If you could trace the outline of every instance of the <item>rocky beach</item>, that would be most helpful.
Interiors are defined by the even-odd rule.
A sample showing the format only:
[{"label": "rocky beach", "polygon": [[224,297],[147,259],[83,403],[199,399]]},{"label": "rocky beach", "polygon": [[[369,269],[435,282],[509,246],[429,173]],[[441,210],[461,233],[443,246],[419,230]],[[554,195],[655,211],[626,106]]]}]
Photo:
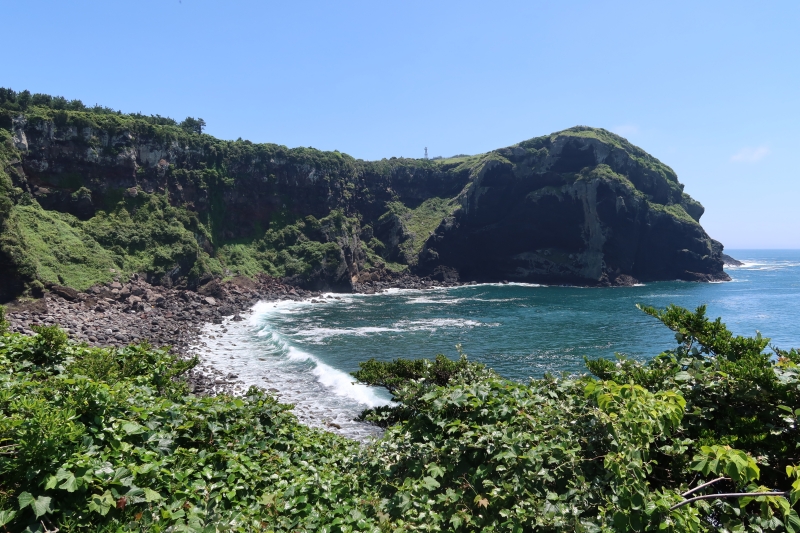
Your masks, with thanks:
[{"label": "rocky beach", "polygon": [[[216,279],[207,280],[196,290],[161,286],[148,283],[143,276],[134,274],[128,282],[117,277],[113,282],[93,286],[84,292],[54,284],[40,299],[19,299],[6,305],[11,331],[33,335],[32,325],[59,325],[74,342],[103,347],[121,347],[133,343],[147,342],[155,348],[166,348],[187,358],[199,355],[199,363],[188,377],[192,391],[197,395],[242,394],[248,389],[236,374],[221,371],[203,359],[200,348],[207,345],[211,333],[203,330],[210,326],[217,335],[227,332],[226,323],[242,321],[253,305],[260,301],[308,300],[315,303],[338,296],[303,289],[285,281],[262,274],[254,278],[237,277],[224,281]],[[363,272],[353,284],[353,291],[366,294],[378,293],[391,288],[416,289],[464,285],[444,275],[422,278],[406,273],[396,273],[383,268],[374,268]],[[313,425],[320,425],[313,414],[298,413],[299,419]],[[280,398],[280,391],[265,384],[264,388]],[[327,423],[328,427],[337,430],[339,425]]]}]

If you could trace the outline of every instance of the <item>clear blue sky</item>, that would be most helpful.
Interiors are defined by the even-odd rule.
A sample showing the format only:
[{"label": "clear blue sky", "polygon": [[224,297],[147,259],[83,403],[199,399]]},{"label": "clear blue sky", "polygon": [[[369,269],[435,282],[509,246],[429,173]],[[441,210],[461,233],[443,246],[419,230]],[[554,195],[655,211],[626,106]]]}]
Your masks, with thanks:
[{"label": "clear blue sky", "polygon": [[422,157],[425,145],[431,156],[483,152],[579,124],[606,128],[621,134],[674,168],[690,194],[707,206],[702,225],[728,248],[800,248],[800,2],[769,2],[471,2],[303,2],[169,0],[32,2],[5,2],[2,11],[5,48],[0,86],[61,95],[128,111],[206,119],[208,133],[222,138],[339,150],[366,160],[394,156]]}]

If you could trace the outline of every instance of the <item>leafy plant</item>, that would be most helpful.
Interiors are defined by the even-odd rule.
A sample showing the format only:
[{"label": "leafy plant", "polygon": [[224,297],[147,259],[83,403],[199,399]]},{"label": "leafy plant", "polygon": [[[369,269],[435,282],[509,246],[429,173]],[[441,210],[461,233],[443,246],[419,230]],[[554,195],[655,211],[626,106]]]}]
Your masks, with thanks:
[{"label": "leafy plant", "polygon": [[0,305],[0,335],[1,335],[7,332],[10,326],[10,325],[6,318],[6,310],[4,306]]},{"label": "leafy plant", "polygon": [[[390,389],[396,405],[363,415],[387,428],[382,439],[365,446],[300,424],[287,407],[254,387],[241,397],[197,397],[188,393],[184,375],[195,364],[144,344],[107,350],[69,343],[58,327],[39,328],[33,337],[8,332],[0,336],[0,525],[10,531],[331,531],[683,531],[799,531],[800,470],[797,459],[797,353],[777,350],[779,357],[765,357],[765,339],[735,337],[718,321],[709,321],[703,312],[670,308],[664,311],[647,310],[679,333],[679,347],[642,365],[628,360],[587,362],[600,379],[587,376],[565,379],[548,376],[525,384],[509,381],[460,353],[460,358],[363,363],[355,376],[361,381]],[[773,423],[762,429],[732,415],[735,408]],[[730,398],[727,391],[745,392],[759,386],[770,403],[761,405],[764,395]]]}]

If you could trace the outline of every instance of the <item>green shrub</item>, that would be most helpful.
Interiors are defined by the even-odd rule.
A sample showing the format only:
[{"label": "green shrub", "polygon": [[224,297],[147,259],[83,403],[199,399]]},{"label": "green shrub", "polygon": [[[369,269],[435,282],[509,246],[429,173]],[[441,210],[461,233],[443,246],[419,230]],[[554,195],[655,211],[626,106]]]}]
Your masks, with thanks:
[{"label": "green shrub", "polygon": [[34,325],[30,327],[37,334],[34,338],[32,345],[31,356],[28,361],[37,366],[50,367],[63,363],[66,358],[65,348],[67,347],[68,335],[57,326],[42,326]]},{"label": "green shrub", "polygon": [[783,479],[786,466],[800,463],[800,436],[796,425],[785,420],[779,405],[792,410],[800,409],[800,378],[798,374],[799,355],[795,350],[766,352],[770,340],[758,334],[751,338],[733,335],[719,319],[712,321],[707,318],[705,305],[693,312],[674,306],[670,306],[663,311],[645,307],[644,312],[660,320],[676,333],[677,347],[657,356],[645,364],[623,357],[615,364],[605,360],[587,361],[588,369],[602,379],[612,379],[620,383],[633,382],[653,391],[678,390],[687,400],[687,415],[681,430],[684,436],[700,446],[718,444],[738,448],[761,460],[767,482],[776,484]]},{"label": "green shrub", "polygon": [[0,335],[1,335],[7,332],[10,326],[10,325],[6,318],[6,310],[4,306],[0,305]]},{"label": "green shrub", "polygon": [[[183,376],[194,363],[144,345],[110,350],[70,344],[58,328],[39,328],[36,336],[0,335],[0,524],[10,531],[332,531],[672,531],[799,531],[800,470],[797,466],[798,354],[777,350],[778,358],[765,356],[766,339],[731,336],[720,322],[707,320],[703,312],[669,308],[665,311],[645,310],[678,332],[679,347],[647,363],[592,361],[587,364],[599,377],[560,379],[550,376],[524,384],[508,381],[462,355],[454,361],[440,355],[433,361],[363,362],[356,376],[362,381],[392,389],[397,405],[367,414],[387,427],[383,439],[366,446],[299,424],[286,406],[253,387],[242,397],[199,398],[188,393]],[[745,417],[772,422],[759,430],[769,436],[759,440]],[[728,497],[726,493],[764,493],[764,496]],[[767,391],[756,398],[750,390]]]}]

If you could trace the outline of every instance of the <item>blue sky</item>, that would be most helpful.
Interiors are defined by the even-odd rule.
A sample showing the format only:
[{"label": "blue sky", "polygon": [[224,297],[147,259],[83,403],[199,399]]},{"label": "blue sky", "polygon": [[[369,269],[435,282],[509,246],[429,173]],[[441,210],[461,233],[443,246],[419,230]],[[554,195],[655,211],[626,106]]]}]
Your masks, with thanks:
[{"label": "blue sky", "polygon": [[580,124],[616,131],[674,168],[690,194],[707,206],[702,222],[709,234],[730,248],[800,248],[800,19],[799,2],[467,2],[295,2],[170,0],[46,2],[34,0],[3,5],[5,51],[0,86],[61,95],[128,111],[206,119],[208,133],[220,137],[344,151],[358,158],[421,157],[427,145],[431,156],[482,152]]}]

